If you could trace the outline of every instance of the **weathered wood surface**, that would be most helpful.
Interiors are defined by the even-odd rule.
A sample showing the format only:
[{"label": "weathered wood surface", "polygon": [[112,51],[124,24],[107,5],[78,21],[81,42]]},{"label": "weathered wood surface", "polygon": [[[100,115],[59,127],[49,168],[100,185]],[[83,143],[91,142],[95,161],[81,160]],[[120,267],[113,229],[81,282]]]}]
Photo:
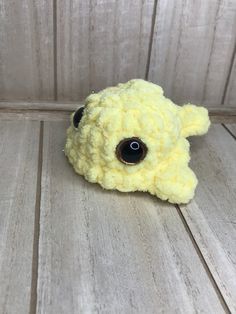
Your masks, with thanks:
[{"label": "weathered wood surface", "polygon": [[[78,108],[82,106],[84,102],[69,102],[65,103],[57,102],[20,102],[16,101],[10,102],[6,102],[0,101],[0,120],[10,120],[14,119],[23,120],[29,120],[56,121],[68,121],[70,114]],[[219,106],[209,108],[209,112],[210,118],[213,123],[236,123],[236,107],[228,107],[217,105]]]},{"label": "weathered wood surface", "polygon": [[13,99],[53,99],[54,95],[54,87],[53,34],[53,1],[41,0],[34,1],[30,0],[23,0],[19,1],[11,0],[0,0],[0,100]]},{"label": "weathered wood surface", "polygon": [[236,26],[236,1],[230,0],[169,1],[163,0],[98,0],[94,1],[72,0],[68,1],[60,0],[24,0],[20,1],[10,0],[0,0],[0,100],[82,100],[93,91],[135,78],[147,78],[163,86],[167,96],[179,103],[190,102],[203,103],[210,108],[217,104],[235,106],[236,90],[235,32]]},{"label": "weathered wood surface", "polygon": [[[226,86],[235,44],[236,14],[236,1],[228,0],[224,1],[218,0],[206,1],[202,0],[198,1],[190,0],[171,1],[159,0],[158,2],[151,55],[151,60],[148,78],[164,87],[167,96],[171,97],[178,103],[189,102],[204,103],[210,106],[216,102],[221,103],[223,98]],[[235,102],[235,95],[232,101]]]},{"label": "weathered wood surface", "polygon": [[[82,106],[83,106],[85,101],[81,101],[75,102],[77,101],[69,102],[60,102],[54,101],[48,102],[44,101],[38,102],[27,101],[29,102],[13,101],[0,101],[0,110],[22,110],[22,111],[26,110],[30,110],[53,111],[68,111],[72,112],[76,110],[78,108]],[[209,108],[209,111],[210,115],[219,116],[236,116],[236,106],[229,106],[230,105],[223,106],[219,104],[215,104],[215,106]],[[236,99],[235,101],[235,105],[236,105]]]},{"label": "weathered wood surface", "polygon": [[58,78],[58,100],[81,100],[90,93],[119,82],[123,82],[136,77],[145,78],[147,64],[149,44],[151,33],[152,17],[154,4],[154,0],[132,0],[128,1],[100,0],[93,1],[73,0],[69,1],[57,0],[57,47],[58,55],[57,62],[58,66],[57,70]]},{"label": "weathered wood surface", "polygon": [[[58,102],[54,101],[48,102],[44,101],[38,102],[33,102],[7,101],[0,101],[0,110],[17,110],[21,111],[30,110],[51,111],[68,111],[72,112],[76,110],[78,108],[84,105],[84,102]],[[230,110],[229,108],[225,108],[225,112],[229,112]],[[232,107],[231,109],[235,111],[235,115],[236,113],[236,109]],[[220,109],[224,109],[219,106],[216,108]]]},{"label": "weathered wood surface", "polygon": [[188,206],[181,206],[181,211],[206,262],[220,290],[232,313],[236,313],[236,239],[236,183],[235,179],[236,175],[236,144],[235,140],[222,125],[212,125],[208,135],[202,138],[194,138],[192,141],[192,167],[199,178],[199,184],[195,198]]},{"label": "weathered wood surface", "polygon": [[30,307],[32,264],[33,250],[35,209],[38,162],[39,134],[39,122],[28,122],[14,121],[8,122],[0,121],[0,313],[29,313]]},{"label": "weathered wood surface", "polygon": [[66,103],[48,102],[18,102],[0,102],[0,120],[15,120],[13,119],[22,120],[47,121],[69,121],[70,117],[70,114],[74,111],[79,107],[83,105],[83,103],[75,102]]},{"label": "weathered wood surface", "polygon": [[[22,120],[43,121],[69,121],[71,112],[55,111],[39,111],[35,110],[15,111],[10,111],[6,110],[2,111],[0,109],[0,120]],[[235,116],[231,116],[225,115],[227,116],[212,115],[214,116],[210,116],[212,123],[234,123],[236,122],[236,118]]]},{"label": "weathered wood surface", "polygon": [[70,113],[68,112],[54,111],[56,112],[50,111],[39,111],[32,110],[28,111],[22,111],[24,112],[17,111],[13,111],[7,112],[9,111],[3,111],[5,112],[0,111],[0,120],[8,121],[17,120],[39,121],[69,121],[70,117]]},{"label": "weathered wood surface", "polygon": [[63,153],[67,123],[45,122],[44,134],[40,226],[38,283],[38,295],[37,313],[91,313],[95,312],[104,313],[191,313],[195,312],[208,313],[224,313],[223,307],[220,300],[220,296],[206,271],[174,206],[163,203],[146,193],[123,193],[106,191],[97,185],[86,182],[82,177],[75,174]]}]

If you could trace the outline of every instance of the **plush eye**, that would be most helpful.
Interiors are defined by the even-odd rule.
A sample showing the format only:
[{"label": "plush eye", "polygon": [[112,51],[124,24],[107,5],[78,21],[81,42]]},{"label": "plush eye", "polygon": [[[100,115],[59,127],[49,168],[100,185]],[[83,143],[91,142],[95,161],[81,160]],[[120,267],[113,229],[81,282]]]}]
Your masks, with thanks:
[{"label": "plush eye", "polygon": [[147,146],[138,138],[134,137],[132,138],[128,138],[123,140],[117,145],[116,150],[116,155],[118,159],[119,160],[123,163],[131,165],[134,165],[138,163],[145,158],[145,157],[147,153]]},{"label": "plush eye", "polygon": [[83,115],[84,107],[82,107],[78,109],[75,113],[73,117],[73,124],[75,128],[78,128],[79,123]]}]

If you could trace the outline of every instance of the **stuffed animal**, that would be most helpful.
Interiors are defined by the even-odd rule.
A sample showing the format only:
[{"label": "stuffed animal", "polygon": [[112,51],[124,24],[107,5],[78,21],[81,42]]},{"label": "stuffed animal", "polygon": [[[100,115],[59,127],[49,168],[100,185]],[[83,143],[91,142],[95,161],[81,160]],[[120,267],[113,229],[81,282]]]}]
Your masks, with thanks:
[{"label": "stuffed animal", "polygon": [[186,203],[193,198],[198,179],[188,165],[190,159],[189,150],[189,143],[185,138],[194,135],[201,135],[207,132],[210,124],[208,112],[205,108],[189,104],[181,106],[176,105],[169,99],[164,96],[162,87],[140,79],[133,79],[124,84],[119,84],[115,87],[110,87],[87,97],[84,107],[79,108],[71,117],[71,125],[67,132],[67,139],[65,147],[65,153],[77,173],[83,175],[89,182],[98,183],[105,189],[116,189],[123,192],[137,191],[147,191],[163,200],[167,200],[172,203]]}]

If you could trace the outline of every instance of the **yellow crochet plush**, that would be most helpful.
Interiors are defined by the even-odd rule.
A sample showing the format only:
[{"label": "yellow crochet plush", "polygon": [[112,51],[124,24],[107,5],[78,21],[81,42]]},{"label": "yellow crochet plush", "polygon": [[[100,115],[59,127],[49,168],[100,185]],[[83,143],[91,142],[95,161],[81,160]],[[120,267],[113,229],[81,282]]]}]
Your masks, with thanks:
[{"label": "yellow crochet plush", "polygon": [[163,95],[163,91],[161,87],[152,83],[137,78],[124,84],[119,84],[115,87],[106,88],[98,93],[94,93],[87,97],[84,107],[78,109],[71,117],[71,125],[67,131],[67,139],[65,147],[65,153],[76,172],[84,176],[88,181],[99,184],[106,189],[116,189],[123,192],[138,191],[147,191],[163,200],[167,200],[172,203],[187,203],[194,195],[194,191],[197,184],[197,178],[188,165],[190,159],[189,150],[189,143],[185,138],[194,135],[201,135],[207,132],[210,124],[208,112],[205,108],[187,104],[179,107]]}]

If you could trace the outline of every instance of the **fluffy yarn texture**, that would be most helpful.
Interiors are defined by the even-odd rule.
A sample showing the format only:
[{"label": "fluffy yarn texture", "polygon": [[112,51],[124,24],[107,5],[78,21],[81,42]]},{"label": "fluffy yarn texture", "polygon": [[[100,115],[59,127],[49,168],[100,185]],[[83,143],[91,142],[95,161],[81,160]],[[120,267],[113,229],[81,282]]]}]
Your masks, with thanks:
[{"label": "fluffy yarn texture", "polygon": [[[163,200],[167,200],[172,203],[186,203],[193,198],[198,179],[188,165],[190,159],[189,150],[189,143],[185,138],[194,135],[201,135],[207,132],[210,124],[208,112],[205,108],[189,104],[181,106],[176,105],[169,99],[164,96],[162,88],[152,83],[137,78],[124,84],[119,84],[115,87],[106,88],[98,93],[94,93],[87,97],[82,117],[77,128],[73,124],[73,113],[71,117],[71,125],[67,131],[67,138],[65,148],[65,153],[76,172],[84,176],[89,182],[98,183],[105,189],[116,189],[123,192],[137,191],[147,191]],[[124,139],[138,137],[146,146],[148,150],[145,158],[137,164],[133,165],[124,164],[117,158],[116,151],[117,144]]]}]

